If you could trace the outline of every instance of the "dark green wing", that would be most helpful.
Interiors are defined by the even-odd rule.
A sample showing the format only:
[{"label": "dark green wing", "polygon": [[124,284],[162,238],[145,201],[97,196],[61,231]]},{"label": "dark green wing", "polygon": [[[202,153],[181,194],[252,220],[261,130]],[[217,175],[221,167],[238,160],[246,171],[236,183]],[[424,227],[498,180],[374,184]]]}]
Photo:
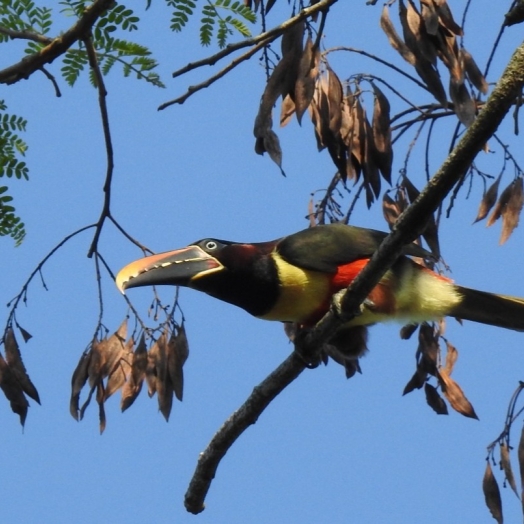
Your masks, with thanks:
[{"label": "dark green wing", "polygon": [[[359,259],[371,257],[388,234],[375,230],[340,224],[330,224],[313,227],[281,239],[277,245],[277,250],[284,260],[296,266],[306,269],[329,273],[334,273],[340,265],[346,264]],[[425,258],[432,257],[430,253],[416,244],[410,244],[404,248],[403,253],[407,255]]]}]

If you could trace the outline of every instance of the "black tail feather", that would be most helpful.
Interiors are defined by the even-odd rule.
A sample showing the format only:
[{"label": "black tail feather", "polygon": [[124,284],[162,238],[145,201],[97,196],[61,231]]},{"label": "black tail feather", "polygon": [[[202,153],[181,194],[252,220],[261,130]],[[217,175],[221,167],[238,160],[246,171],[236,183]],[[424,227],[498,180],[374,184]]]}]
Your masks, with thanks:
[{"label": "black tail feather", "polygon": [[454,308],[450,315],[458,318],[518,331],[524,331],[524,299],[516,297],[495,294],[457,286],[457,290],[463,297],[462,302]]}]

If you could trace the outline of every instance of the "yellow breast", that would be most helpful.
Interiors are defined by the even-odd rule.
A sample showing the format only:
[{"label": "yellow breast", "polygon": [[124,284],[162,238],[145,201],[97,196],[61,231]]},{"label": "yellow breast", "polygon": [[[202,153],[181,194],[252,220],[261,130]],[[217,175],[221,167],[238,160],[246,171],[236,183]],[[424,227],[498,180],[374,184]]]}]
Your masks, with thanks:
[{"label": "yellow breast", "polygon": [[308,270],[293,266],[281,258],[279,254],[275,252],[273,257],[276,264],[280,283],[279,297],[275,306],[270,312],[260,317],[261,319],[291,322],[304,322],[324,304],[330,298],[330,275],[321,272]]}]

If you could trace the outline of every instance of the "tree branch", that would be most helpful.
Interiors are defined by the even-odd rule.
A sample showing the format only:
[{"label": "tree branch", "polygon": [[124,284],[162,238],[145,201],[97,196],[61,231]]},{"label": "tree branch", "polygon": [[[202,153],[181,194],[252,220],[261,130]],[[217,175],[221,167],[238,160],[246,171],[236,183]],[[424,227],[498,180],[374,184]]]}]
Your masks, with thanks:
[{"label": "tree branch", "polygon": [[247,60],[266,45],[273,41],[273,39],[266,40],[263,40],[240,56],[231,61],[228,65],[217,73],[198,85],[188,87],[187,91],[183,95],[172,100],[159,105],[158,110],[162,110],[174,104],[182,104],[191,96],[200,90],[208,87],[228,73],[241,63]]},{"label": "tree branch", "polygon": [[52,44],[53,39],[44,35],[30,31],[17,31],[0,25],[0,33],[5,35],[12,39],[20,39],[29,40],[46,45]]},{"label": "tree branch", "polygon": [[283,32],[305,19],[315,14],[329,9],[331,5],[335,4],[338,0],[321,0],[316,4],[304,9],[297,15],[287,20],[278,26],[268,31],[261,33],[254,37],[245,39],[239,42],[228,45],[219,52],[204,59],[188,64],[172,73],[172,77],[175,78],[200,67],[208,65],[213,65],[230,54],[243,48],[253,46],[263,42],[268,43],[279,37]]},{"label": "tree branch", "polygon": [[51,40],[52,41],[37,53],[25,57],[19,62],[11,66],[0,71],[0,84],[12,84],[27,78],[36,71],[42,68],[44,65],[52,62],[63,53],[77,41],[86,37],[97,20],[102,14],[114,4],[114,0],[95,0],[85,11],[81,18],[68,30],[59,36]]},{"label": "tree branch", "polygon": [[300,337],[295,347],[296,351],[255,389],[249,399],[224,425],[216,434],[200,457],[194,474],[185,497],[186,510],[196,513],[204,510],[204,499],[221,460],[229,448],[246,428],[257,420],[261,413],[277,395],[299,376],[306,366],[303,360],[296,353],[306,356],[313,363],[318,362],[321,347],[343,324],[356,316],[363,301],[399,256],[403,247],[421,234],[428,220],[451,190],[456,182],[462,178],[478,153],[493,135],[524,86],[524,43],[516,50],[500,80],[477,118],[433,177],[411,206],[401,215],[390,233],[365,267],[349,287],[342,298],[339,313],[330,312],[304,337]]},{"label": "tree branch", "polygon": [[106,171],[106,176],[103,188],[104,194],[104,201],[102,211],[96,227],[95,234],[87,255],[90,259],[96,251],[98,247],[98,242],[105,219],[110,216],[111,187],[114,164],[113,150],[106,99],[107,93],[102,74],[99,67],[95,50],[91,38],[84,39],[84,41],[91,69],[94,74],[99,95],[99,104],[102,120],[102,124],[106,149],[107,164]]},{"label": "tree branch", "polygon": [[79,229],[68,235],[49,251],[46,256],[42,259],[31,273],[26,281],[23,285],[19,294],[8,302],[7,306],[11,308],[8,317],[3,337],[5,338],[8,329],[11,327],[15,312],[21,300],[26,301],[27,291],[30,283],[37,274],[41,274],[41,270],[47,261],[65,244],[72,238],[88,229],[96,227],[96,224],[90,224]]}]

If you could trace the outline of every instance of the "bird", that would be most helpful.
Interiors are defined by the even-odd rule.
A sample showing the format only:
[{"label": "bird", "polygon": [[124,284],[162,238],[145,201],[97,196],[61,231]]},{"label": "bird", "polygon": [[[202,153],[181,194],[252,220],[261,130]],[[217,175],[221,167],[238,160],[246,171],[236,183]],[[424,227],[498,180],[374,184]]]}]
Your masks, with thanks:
[{"label": "bird", "polygon": [[[311,328],[326,314],[336,293],[347,288],[368,262],[388,234],[377,230],[337,223],[315,226],[269,242],[243,243],[207,238],[176,250],[148,256],[126,265],[116,276],[116,284],[121,292],[141,286],[170,285],[189,287],[239,307],[257,318],[296,324],[304,328]],[[447,316],[524,332],[524,299],[477,290],[457,285],[450,279],[421,264],[433,256],[416,243],[405,245],[401,255],[373,289],[362,305],[360,313],[333,334],[332,343],[337,349],[331,356],[341,363],[357,358],[367,350],[367,327],[380,322],[395,321],[414,323],[438,320]]]}]

